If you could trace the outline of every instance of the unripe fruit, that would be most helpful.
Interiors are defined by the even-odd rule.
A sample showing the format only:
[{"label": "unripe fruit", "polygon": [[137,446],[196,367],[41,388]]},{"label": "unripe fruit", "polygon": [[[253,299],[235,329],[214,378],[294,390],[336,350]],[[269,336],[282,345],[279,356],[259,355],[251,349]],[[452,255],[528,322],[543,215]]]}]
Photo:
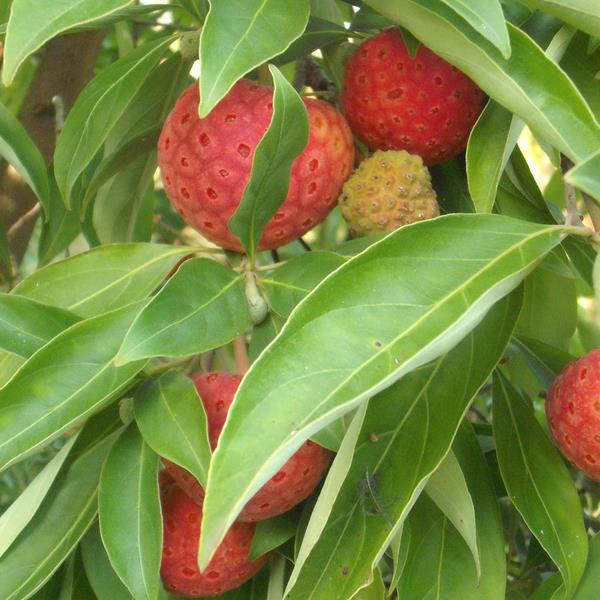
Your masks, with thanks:
[{"label": "unripe fruit", "polygon": [[200,574],[197,563],[198,546],[202,516],[202,508],[194,502],[171,480],[161,477],[161,498],[163,518],[163,546],[161,566],[161,575],[165,587],[169,592],[186,597],[208,597],[215,596],[236,588],[255,575],[266,562],[268,555],[264,555],[251,562],[248,557],[255,530],[255,524],[235,522],[227,533],[206,569]]},{"label": "unripe fruit", "polygon": [[427,165],[445,162],[465,149],[469,134],[483,107],[485,99],[483,92],[464,74],[422,45],[412,59],[397,28],[390,28],[364,42],[347,63],[345,70],[342,103],[349,123],[355,135],[371,149],[402,149],[421,156]]},{"label": "unripe fruit", "polygon": [[[199,100],[198,85],[193,83],[181,96],[165,121],[158,143],[158,160],[166,194],[185,221],[221,247],[241,252],[243,248],[238,238],[229,230],[227,223],[237,208],[250,175],[255,149],[269,126],[273,110],[272,104],[273,90],[242,78],[206,117],[200,120],[197,113]],[[343,183],[350,173],[354,158],[354,148],[350,130],[344,118],[332,105],[320,100],[304,98],[311,126],[308,144],[292,165],[288,196],[265,228],[259,243],[259,249],[276,248],[298,238],[323,220],[333,208]]]},{"label": "unripe fruit", "polygon": [[600,348],[571,363],[559,374],[549,390],[546,402],[546,414],[553,436],[560,451],[572,464],[594,480],[600,481]]},{"label": "unripe fruit", "polygon": [[377,151],[370,157],[362,161],[356,170],[344,185],[339,204],[352,236],[357,237],[390,231],[403,225],[434,217],[439,215],[439,208],[428,169],[424,166],[420,157],[403,151]]},{"label": "unripe fruit", "polygon": [[[308,440],[259,491],[250,500],[239,515],[239,521],[260,521],[288,511],[308,496],[319,483],[331,460],[332,452]],[[196,376],[194,381],[203,403],[207,417],[210,446],[215,448],[226,419],[228,411],[241,380],[240,376],[222,372],[215,372]],[[185,469],[169,461],[163,459],[164,465],[180,487],[198,504],[202,504],[204,497],[204,491],[197,480]]]}]

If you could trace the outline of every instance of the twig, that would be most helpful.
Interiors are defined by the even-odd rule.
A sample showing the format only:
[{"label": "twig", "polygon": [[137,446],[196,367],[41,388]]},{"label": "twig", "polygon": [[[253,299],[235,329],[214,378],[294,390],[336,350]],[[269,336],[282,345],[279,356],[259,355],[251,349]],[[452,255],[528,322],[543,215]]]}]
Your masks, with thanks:
[{"label": "twig", "polygon": [[238,369],[239,375],[244,375],[248,371],[249,367],[249,362],[246,343],[245,335],[243,334],[235,339],[233,343],[234,351],[235,358]]},{"label": "twig", "polygon": [[301,237],[297,239],[299,242],[306,251],[311,251],[312,249],[306,241]]},{"label": "twig", "polygon": [[14,223],[10,227],[7,232],[7,236],[10,238],[14,236],[20,229],[38,216],[41,210],[41,206],[38,201],[31,209],[24,214]]}]

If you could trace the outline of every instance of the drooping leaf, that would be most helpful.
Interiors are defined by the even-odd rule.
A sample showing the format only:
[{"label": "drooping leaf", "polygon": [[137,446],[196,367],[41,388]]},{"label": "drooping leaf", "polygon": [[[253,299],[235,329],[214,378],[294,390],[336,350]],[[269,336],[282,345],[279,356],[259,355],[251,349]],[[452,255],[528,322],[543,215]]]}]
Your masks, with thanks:
[{"label": "drooping leaf", "polygon": [[578,188],[594,197],[600,203],[600,150],[590,156],[567,173],[565,177],[567,181]]},{"label": "drooping leaf", "polygon": [[[509,59],[503,58],[498,50],[472,29],[449,8],[434,0],[407,0],[401,4],[390,3],[385,0],[364,0],[367,4],[406,28],[437,54],[464,72],[495,100],[513,113],[519,116],[536,131],[543,131],[547,141],[575,161],[582,160],[597,150],[600,140],[600,127],[580,93],[561,69],[523,32],[509,23],[508,27],[512,51]],[[548,97],[554,98],[552,103],[545,102]]]},{"label": "drooping leaf", "polygon": [[113,567],[121,579],[136,599],[157,600],[161,587],[159,572],[162,548],[162,525],[158,483],[159,458],[146,443],[135,426],[131,424],[115,442],[103,467],[99,488],[98,505],[101,536]]},{"label": "drooping leaf", "polygon": [[211,455],[211,450],[209,442],[206,417],[201,400],[192,381],[178,372],[170,371],[155,380],[149,380],[137,390],[134,400],[135,419],[146,442],[157,454],[185,468],[205,487]]},{"label": "drooping leaf", "polygon": [[[46,214],[49,215],[49,185],[44,158],[38,148],[31,139],[24,127],[18,120],[4,105],[0,103],[0,156],[6,160],[24,179],[37,197]],[[6,69],[6,51],[3,59],[4,69]]]},{"label": "drooping leaf", "polygon": [[142,45],[101,71],[86,87],[78,97],[65,122],[64,127],[57,143],[54,160],[56,181],[67,207],[71,206],[72,194],[78,179],[100,150],[107,137],[135,96],[137,91],[166,52],[172,39],[164,36],[156,41]]},{"label": "drooping leaf", "polygon": [[262,231],[287,196],[292,165],[297,156],[301,153],[308,141],[309,131],[308,117],[306,107],[297,93],[276,67],[271,66],[270,70],[275,84],[273,99],[273,114],[269,127],[256,148],[253,159],[251,176],[238,207],[228,223],[230,229],[242,242],[251,261],[253,261]]},{"label": "drooping leaf", "polygon": [[291,3],[284,0],[212,0],[210,10],[203,28],[200,40],[200,58],[202,65],[200,80],[201,99],[199,109],[200,118],[207,116],[218,102],[224,97],[238,79],[256,67],[282,52],[296,39],[302,34],[308,21],[310,10],[308,0],[296,0]]},{"label": "drooping leaf", "polygon": [[109,437],[84,454],[67,469],[61,473],[53,485],[53,493],[47,496],[32,519],[0,560],[0,596],[5,600],[20,600],[28,597],[46,582],[71,552],[94,520],[97,510],[97,491],[101,467],[115,438]]},{"label": "drooping leaf", "polygon": [[183,264],[134,321],[123,342],[117,360],[121,364],[144,357],[159,356],[180,357],[202,352],[225,344],[241,334],[250,323],[249,312],[241,276],[214,261],[203,258],[189,259]]},{"label": "drooping leaf", "polygon": [[[393,386],[371,399],[352,464],[321,536],[301,571],[290,600],[305,598],[311,593],[323,596],[333,592],[348,596],[360,587],[400,528],[410,509],[429,477],[448,452],[463,415],[474,394],[486,380],[503,353],[516,321],[520,307],[520,297],[513,295],[495,306],[481,324],[455,348],[435,361],[407,375]],[[476,576],[474,563],[471,557],[472,570]],[[450,386],[454,394],[447,394]],[[321,576],[325,572],[330,575],[326,578]]]},{"label": "drooping leaf", "polygon": [[80,319],[74,314],[62,309],[45,305],[15,294],[0,294],[0,348],[21,356],[27,358],[56,335]]},{"label": "drooping leaf", "polygon": [[190,252],[189,248],[164,245],[138,243],[101,246],[57,263],[49,265],[35,272],[13,289],[14,293],[42,303],[66,309],[82,317],[89,317],[121,307],[146,297],[154,290],[182,257]]},{"label": "drooping leaf", "polygon": [[498,463],[509,497],[529,528],[561,571],[567,598],[572,595],[582,575],[586,560],[588,548],[579,499],[574,485],[564,464],[557,451],[539,425],[531,407],[504,376],[498,373],[494,376],[494,394],[493,421]]},{"label": "drooping leaf", "polygon": [[60,2],[51,2],[41,5],[35,0],[13,0],[10,18],[7,28],[2,77],[4,85],[8,86],[12,81],[20,65],[34,52],[40,48],[50,39],[72,28],[98,20],[113,12],[120,10],[131,4],[133,0],[64,0]]},{"label": "drooping leaf", "polygon": [[[475,327],[495,302],[512,290],[545,254],[559,242],[563,231],[561,227],[535,225],[495,215],[450,215],[400,228],[342,266],[302,301],[292,314],[278,337],[251,366],[237,393],[209,470],[201,549],[204,565],[245,503],[308,437],[407,373],[452,348]],[[261,439],[249,439],[248,433],[266,420],[273,424]],[[282,395],[287,398],[285,405],[280,402]]]},{"label": "drooping leaf", "polygon": [[138,361],[119,368],[114,366],[113,361],[124,334],[141,307],[138,303],[112,312],[80,322],[58,335],[30,358],[0,391],[0,428],[3,433],[0,443],[0,470],[17,461],[24,455],[53,439],[100,408],[126,386],[144,365],[146,361]]}]

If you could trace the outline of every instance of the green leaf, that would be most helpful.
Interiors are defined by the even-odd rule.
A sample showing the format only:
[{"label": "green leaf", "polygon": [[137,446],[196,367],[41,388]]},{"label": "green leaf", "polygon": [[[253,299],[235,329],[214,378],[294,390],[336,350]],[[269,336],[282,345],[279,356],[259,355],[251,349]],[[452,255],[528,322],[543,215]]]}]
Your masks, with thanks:
[{"label": "green leaf", "polygon": [[535,537],[558,567],[562,575],[567,597],[571,597],[582,575],[587,555],[587,538],[583,523],[581,507],[575,487],[565,466],[557,451],[539,425],[531,407],[502,375],[498,374],[494,377],[494,395],[493,418],[496,452],[501,473],[510,499]]},{"label": "green leaf", "polygon": [[202,66],[200,78],[201,99],[199,109],[200,118],[206,117],[216,105],[227,93],[238,79],[256,67],[282,52],[303,33],[308,21],[310,10],[308,0],[296,0],[291,3],[286,0],[211,0],[211,7],[202,31],[200,41],[200,59]]},{"label": "green leaf", "polygon": [[[509,110],[519,116],[536,131],[543,131],[546,140],[576,162],[595,152],[600,144],[600,127],[578,90],[561,69],[523,32],[509,24],[509,32],[512,51],[510,59],[504,59],[498,50],[472,29],[452,11],[435,0],[407,0],[401,4],[391,3],[384,0],[365,0],[366,3],[409,30],[433,51],[468,75],[492,98]],[[546,100],[550,97],[554,100],[550,103]]]},{"label": "green leaf", "polygon": [[81,550],[85,571],[95,594],[98,600],[131,600],[131,595],[127,589],[123,584],[115,572],[110,562],[101,538],[97,522],[89,530],[83,538],[81,542]]},{"label": "green leaf", "polygon": [[43,445],[99,409],[124,388],[144,365],[143,360],[120,368],[114,366],[113,360],[126,330],[140,309],[140,305],[136,304],[122,309],[80,322],[58,335],[30,358],[0,391],[0,428],[3,434],[0,444],[0,470],[19,460],[25,454]]},{"label": "green leaf", "polygon": [[224,345],[242,333],[251,322],[241,276],[214,261],[204,258],[194,258],[186,261],[140,313],[127,333],[118,354],[117,363],[122,364],[145,357],[160,356],[183,357]]},{"label": "green leaf", "polygon": [[[455,348],[435,361],[407,375],[394,385],[371,399],[350,470],[342,486],[322,534],[301,571],[290,600],[302,599],[314,592],[315,597],[326,597],[333,592],[348,597],[361,586],[401,527],[411,507],[431,474],[447,454],[466,408],[503,354],[520,309],[520,297],[513,295],[495,306],[481,324]],[[470,557],[470,566],[476,576],[474,561]]]},{"label": "green leaf", "polygon": [[273,99],[273,114],[269,127],[256,148],[252,164],[252,171],[250,179],[244,190],[241,202],[228,223],[230,229],[240,239],[251,261],[254,261],[260,236],[265,226],[286,198],[288,191],[292,164],[307,144],[309,133],[308,113],[305,106],[298,94],[276,67],[270,66],[275,88]]},{"label": "green leaf", "polygon": [[589,546],[589,551],[586,566],[582,577],[575,593],[574,600],[595,600],[600,586],[600,535],[595,534],[590,541]]},{"label": "green leaf", "polygon": [[429,496],[462,536],[470,550],[474,560],[478,579],[481,575],[481,566],[479,552],[477,545],[477,535],[475,513],[472,499],[465,478],[458,461],[454,454],[450,452],[431,475],[426,484],[425,490]]},{"label": "green leaf", "polygon": [[513,338],[513,342],[521,351],[525,360],[537,377],[548,389],[558,374],[568,363],[574,361],[575,357],[561,349],[538,340],[521,336]]},{"label": "green leaf", "polygon": [[171,371],[154,380],[149,380],[137,390],[134,400],[135,419],[146,442],[157,454],[185,468],[205,487],[211,455],[211,450],[209,442],[206,417],[201,400],[191,379],[175,371]]},{"label": "green leaf", "polygon": [[595,36],[600,36],[600,5],[593,1],[587,0],[522,0],[523,4],[533,9],[538,9],[548,13],[583,31]]},{"label": "green leaf", "polygon": [[260,279],[260,285],[265,291],[271,309],[281,316],[288,317],[294,307],[319,283],[334,270],[346,262],[345,258],[333,252],[321,251],[312,251],[293,258],[264,277]]},{"label": "green leaf", "polygon": [[299,515],[296,510],[257,523],[249,555],[249,560],[254,560],[275,549],[293,537],[296,533]]},{"label": "green leaf", "polygon": [[249,359],[252,364],[264,349],[279,333],[284,325],[285,319],[281,317],[272,311],[270,311],[265,320],[260,324],[253,327],[248,351]]},{"label": "green leaf", "polygon": [[56,335],[79,320],[77,316],[65,310],[45,305],[18,295],[10,294],[0,294],[0,348],[21,356],[27,358]]},{"label": "green leaf", "polygon": [[77,438],[76,435],[70,438],[57,454],[45,466],[22,493],[0,517],[0,557],[5,553],[20,533],[32,519],[49,491],[72,447]]},{"label": "green leaf", "polygon": [[568,172],[565,176],[566,181],[594,197],[600,204],[600,151],[597,151]]},{"label": "green leaf", "polygon": [[492,43],[502,54],[505,59],[510,58],[511,50],[507,26],[502,10],[502,7],[499,0],[480,0],[477,2],[472,2],[468,0],[441,0],[468,23],[480,34]]},{"label": "green leaf", "polygon": [[181,258],[190,252],[190,248],[156,244],[134,243],[102,246],[45,267],[35,272],[13,289],[14,293],[48,305],[64,308],[82,317],[89,317],[121,307],[146,297],[157,287]]},{"label": "green leaf", "polygon": [[508,161],[524,124],[503,107],[494,101],[490,101],[479,118],[470,134],[466,154],[467,173],[469,189],[476,212],[488,213],[492,211],[500,178]]},{"label": "green leaf", "polygon": [[94,520],[97,509],[97,488],[102,465],[113,441],[112,436],[98,444],[72,464],[69,469],[62,472],[53,485],[53,493],[47,495],[35,515],[9,549],[0,560],[0,596],[5,600],[20,600],[28,597],[46,582],[71,552]]},{"label": "green leaf", "polygon": [[135,426],[130,425],[115,442],[108,456],[102,471],[98,499],[99,520],[101,535],[113,568],[137,600],[157,600],[161,586],[159,573],[162,547],[162,525],[158,483],[159,458],[147,445]]},{"label": "green leaf", "polygon": [[[49,212],[49,185],[44,158],[38,148],[31,139],[20,121],[0,102],[0,154],[24,179],[37,197],[47,216]],[[6,69],[7,52],[4,52],[4,68]]]},{"label": "green leaf", "polygon": [[67,207],[71,206],[73,190],[78,179],[100,150],[107,137],[135,96],[137,91],[167,51],[173,39],[161,37],[156,41],[142,45],[104,69],[89,83],[78,97],[66,120],[55,151],[55,173],[57,183]]},{"label": "green leaf", "polygon": [[47,41],[68,30],[81,25],[89,24],[131,4],[133,0],[68,0],[46,3],[42,6],[35,0],[13,0],[10,17],[7,28],[2,77],[4,85],[8,86],[12,81],[20,65],[34,52],[43,46]]},{"label": "green leaf", "polygon": [[368,586],[360,590],[353,598],[353,600],[384,600],[386,597],[386,591],[381,572],[378,568],[373,572],[373,580]]},{"label": "green leaf", "polygon": [[[560,242],[563,229],[557,226],[540,226],[496,215],[447,215],[401,228],[350,260],[331,275],[297,306],[278,337],[251,366],[238,391],[210,467],[201,542],[202,564],[206,563],[244,504],[311,435],[407,373],[452,348],[478,324],[492,305],[515,287],[547,252]],[[267,420],[272,424],[260,440],[248,435]]]}]

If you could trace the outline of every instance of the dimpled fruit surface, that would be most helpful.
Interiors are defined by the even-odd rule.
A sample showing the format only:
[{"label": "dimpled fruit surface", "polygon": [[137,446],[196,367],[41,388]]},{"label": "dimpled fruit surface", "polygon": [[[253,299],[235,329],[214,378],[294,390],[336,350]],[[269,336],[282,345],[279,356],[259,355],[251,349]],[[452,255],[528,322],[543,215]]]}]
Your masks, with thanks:
[{"label": "dimpled fruit surface", "polygon": [[549,390],[546,401],[546,412],[550,428],[557,445],[563,454],[572,464],[594,480],[600,481],[600,348],[577,360],[570,363],[557,377]]},{"label": "dimpled fruit surface", "polygon": [[464,74],[421,44],[414,58],[410,56],[398,29],[390,28],[365,41],[350,59],[345,68],[342,102],[346,116],[354,133],[372,150],[381,149],[406,150],[412,154],[418,154],[427,165],[445,162],[465,149],[470,131],[482,110],[486,98],[483,92]]},{"label": "dimpled fruit surface", "polygon": [[[246,505],[239,516],[239,521],[260,521],[288,511],[308,496],[319,483],[332,458],[332,452],[308,440],[255,495]],[[210,443],[214,450],[226,419],[228,411],[241,380],[240,376],[222,372],[213,372],[195,376],[194,381],[203,403],[207,416]],[[163,459],[165,466],[180,487],[199,504],[203,503],[204,491],[197,480],[185,469],[169,461]]]},{"label": "dimpled fruit surface", "polygon": [[[249,180],[255,149],[270,124],[273,108],[272,103],[273,89],[242,78],[205,119],[198,118],[199,93],[197,84],[191,85],[180,97],[165,122],[158,143],[158,160],[166,195],[185,221],[219,246],[240,252],[244,249],[239,240],[226,225],[241,201],[244,189]],[[304,98],[309,117],[310,131],[308,144],[292,165],[288,195],[265,228],[259,243],[259,249],[273,249],[296,239],[321,222],[334,207],[342,185],[353,167],[354,147],[350,130],[344,118],[332,105],[320,100]]]}]

